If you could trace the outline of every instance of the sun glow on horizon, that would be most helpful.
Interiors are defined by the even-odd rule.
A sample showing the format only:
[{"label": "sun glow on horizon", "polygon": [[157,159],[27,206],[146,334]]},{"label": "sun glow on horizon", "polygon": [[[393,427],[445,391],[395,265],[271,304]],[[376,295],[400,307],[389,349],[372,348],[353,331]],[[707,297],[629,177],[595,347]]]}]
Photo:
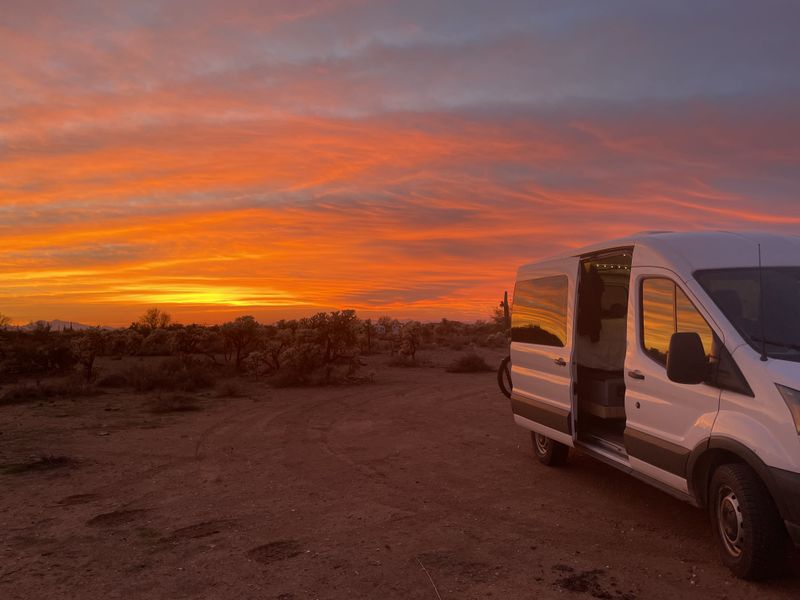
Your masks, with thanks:
[{"label": "sun glow on horizon", "polygon": [[651,7],[586,6],[582,11],[527,3],[464,8],[459,4],[303,1],[302,10],[286,19],[281,3],[193,2],[190,12],[156,2],[143,7],[113,1],[95,6],[20,4],[0,17],[0,164],[0,312],[18,322],[59,318],[98,324],[125,324],[151,304],[164,305],[177,320],[217,322],[248,312],[272,319],[340,308],[426,320],[487,318],[512,283],[517,265],[564,250],[649,229],[763,229],[797,232],[800,191],[800,93],[794,81],[800,51],[792,25],[798,14],[776,15],[769,28],[754,27],[764,16],[755,5],[742,11],[702,11],[692,2],[673,1],[656,28]]}]

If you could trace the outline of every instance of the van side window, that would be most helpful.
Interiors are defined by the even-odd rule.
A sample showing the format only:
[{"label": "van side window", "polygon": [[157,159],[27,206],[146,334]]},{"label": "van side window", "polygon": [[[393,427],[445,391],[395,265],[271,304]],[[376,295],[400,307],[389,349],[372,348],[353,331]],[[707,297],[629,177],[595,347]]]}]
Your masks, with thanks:
[{"label": "van side window", "polygon": [[680,288],[676,287],[676,332],[694,332],[698,333],[701,339],[706,355],[710,357],[716,353],[713,352],[714,344],[714,335],[712,330],[700,313],[697,310],[686,295]]},{"label": "van side window", "polygon": [[671,280],[663,278],[652,278],[642,281],[642,327],[644,350],[657,362],[665,366],[671,335],[676,332],[697,332],[700,337],[706,354],[709,358],[714,354],[714,336],[713,331],[682,290]]},{"label": "van side window", "polygon": [[565,347],[567,337],[568,277],[564,275],[519,281],[515,285],[513,301],[511,337],[513,341],[550,346]]},{"label": "van side window", "polygon": [[723,389],[746,395],[753,396],[752,390],[727,349],[686,295],[674,282],[665,278],[651,278],[643,280],[641,288],[642,314],[642,339],[645,352],[658,363],[665,367],[671,335],[676,332],[696,332],[700,337],[709,362],[709,372],[705,383]]},{"label": "van side window", "polygon": [[670,339],[674,332],[693,332],[698,334],[708,357],[715,356],[714,332],[683,291],[672,281],[659,276],[642,281],[642,340],[645,351],[656,362],[666,366]]},{"label": "van side window", "polygon": [[676,331],[675,318],[675,284],[669,280],[662,278],[651,278],[643,280],[642,287],[642,320],[643,346],[645,351],[653,360],[665,366],[671,335]]}]

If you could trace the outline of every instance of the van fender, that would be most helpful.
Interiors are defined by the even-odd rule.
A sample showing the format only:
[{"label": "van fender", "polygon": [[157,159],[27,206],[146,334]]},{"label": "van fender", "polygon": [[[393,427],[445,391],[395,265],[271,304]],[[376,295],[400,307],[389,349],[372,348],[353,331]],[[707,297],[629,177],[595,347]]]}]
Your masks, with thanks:
[{"label": "van fender", "polygon": [[726,456],[732,455],[753,469],[767,488],[784,520],[792,512],[783,500],[783,495],[773,476],[771,470],[755,452],[737,440],[725,436],[713,435],[696,446],[690,454],[687,464],[687,481],[689,492],[695,499],[699,506],[703,507],[707,505],[708,484],[714,467],[726,461]]}]

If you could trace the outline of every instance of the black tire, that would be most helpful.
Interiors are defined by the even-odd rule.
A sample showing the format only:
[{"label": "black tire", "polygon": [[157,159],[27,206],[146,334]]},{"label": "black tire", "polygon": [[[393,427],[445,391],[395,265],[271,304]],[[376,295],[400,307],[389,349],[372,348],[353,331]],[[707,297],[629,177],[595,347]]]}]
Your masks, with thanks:
[{"label": "black tire", "polygon": [[541,434],[535,432],[531,432],[531,437],[534,454],[541,463],[547,466],[556,467],[562,466],[566,463],[569,452],[569,447],[559,442],[553,440]]},{"label": "black tire", "polygon": [[784,526],[769,492],[753,470],[745,464],[732,463],[718,467],[712,477],[709,490],[709,511],[712,527],[723,563],[738,577],[745,579],[759,580],[781,573],[787,554],[787,536]]},{"label": "black tire", "polygon": [[511,394],[513,387],[510,370],[510,355],[502,360],[497,372],[497,380],[501,391],[507,398],[511,398]]}]

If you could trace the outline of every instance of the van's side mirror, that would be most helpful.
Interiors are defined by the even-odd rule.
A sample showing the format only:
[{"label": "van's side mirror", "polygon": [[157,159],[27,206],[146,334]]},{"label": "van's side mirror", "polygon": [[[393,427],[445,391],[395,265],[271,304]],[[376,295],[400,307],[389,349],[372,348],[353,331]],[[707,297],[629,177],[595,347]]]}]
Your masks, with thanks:
[{"label": "van's side mirror", "polygon": [[708,360],[700,336],[695,332],[678,332],[671,336],[667,361],[667,377],[674,382],[684,384],[698,384],[704,382],[708,373]]}]

